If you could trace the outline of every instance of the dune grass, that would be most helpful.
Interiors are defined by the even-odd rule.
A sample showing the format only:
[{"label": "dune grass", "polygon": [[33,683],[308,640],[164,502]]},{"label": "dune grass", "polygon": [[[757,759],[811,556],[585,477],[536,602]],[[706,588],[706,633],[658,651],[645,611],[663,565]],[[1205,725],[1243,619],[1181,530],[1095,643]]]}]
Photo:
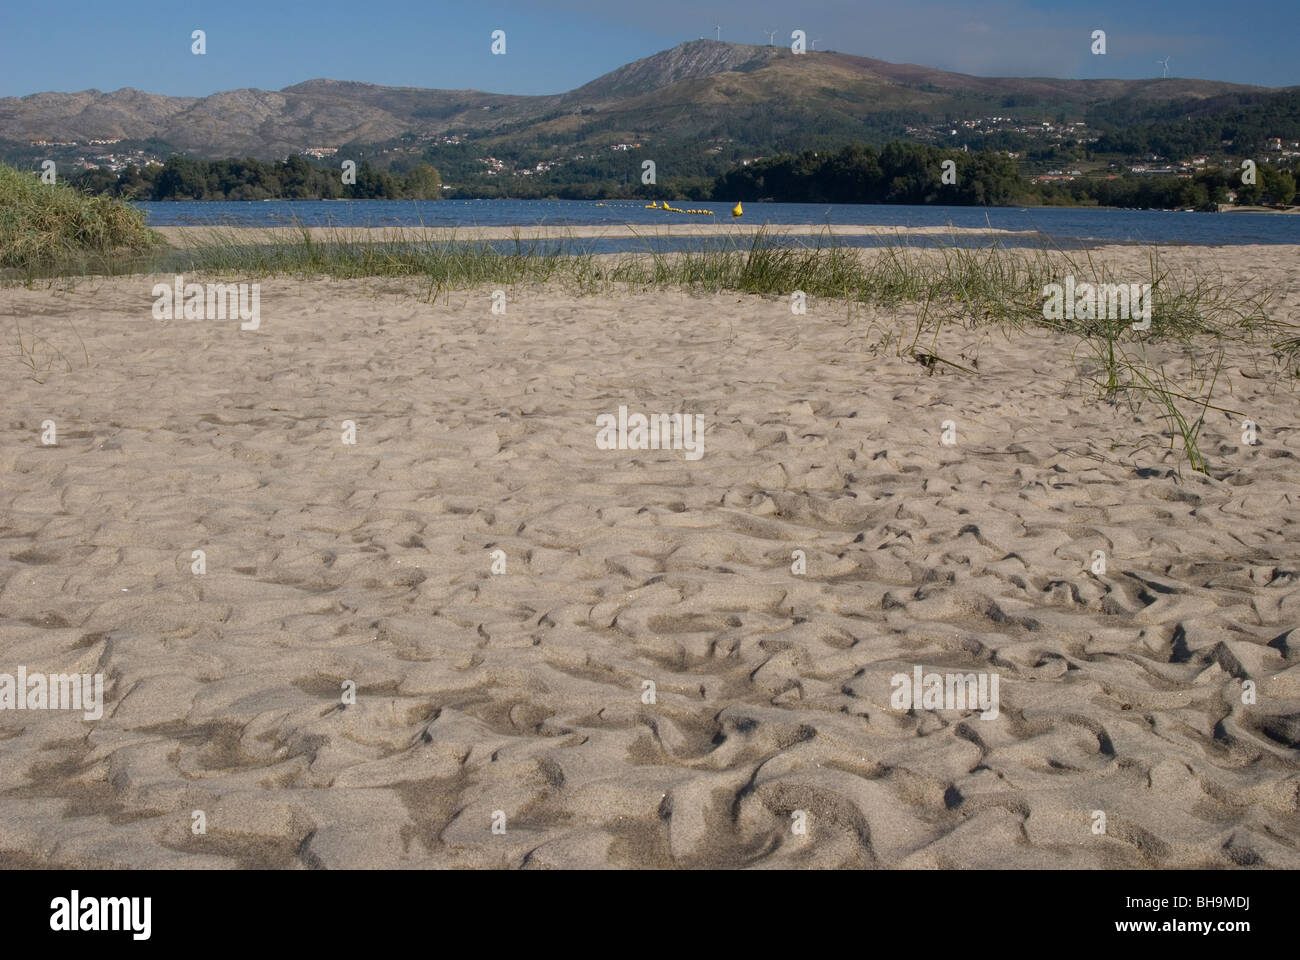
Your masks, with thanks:
[{"label": "dune grass", "polygon": [[601,254],[556,252],[554,241],[516,239],[506,242],[430,239],[421,230],[393,230],[383,240],[359,239],[340,229],[319,240],[303,227],[295,238],[248,244],[218,227],[203,231],[201,245],[172,251],[162,258],[124,260],[112,272],[197,272],[254,277],[288,275],[305,278],[415,277],[450,290],[492,283],[516,284],[557,281],[575,285],[583,292],[598,293],[616,286],[684,286],[708,292],[730,291],[787,297],[797,289],[809,296],[882,305],[946,302],[957,320],[974,325],[1048,326],[1093,337],[1105,334],[1105,321],[1049,322],[1042,316],[1043,286],[1071,272],[1079,281],[1151,283],[1154,305],[1149,338],[1185,338],[1199,333],[1244,332],[1268,328],[1267,300],[1252,292],[1246,280],[1232,285],[1205,277],[1176,276],[1161,264],[1159,249],[1150,249],[1148,270],[1141,276],[1116,277],[1109,265],[1096,262],[1090,251],[1080,254],[1046,246],[1021,251],[996,245],[974,248],[952,243],[923,248],[902,243],[861,250],[838,244],[829,232],[800,245],[779,244],[767,229],[745,237],[728,237],[724,245],[662,253],[647,247],[645,253]]},{"label": "dune grass", "polygon": [[0,266],[25,270],[147,250],[161,243],[161,237],[146,227],[143,215],[129,204],[110,198],[84,195],[64,183],[44,184],[37,175],[0,164]]}]

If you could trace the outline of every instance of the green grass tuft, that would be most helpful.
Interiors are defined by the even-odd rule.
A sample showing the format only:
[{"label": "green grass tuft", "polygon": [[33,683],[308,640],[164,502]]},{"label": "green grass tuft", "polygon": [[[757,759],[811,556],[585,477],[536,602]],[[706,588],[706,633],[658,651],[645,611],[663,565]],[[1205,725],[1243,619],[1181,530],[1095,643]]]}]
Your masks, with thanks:
[{"label": "green grass tuft", "polygon": [[0,267],[33,270],[55,264],[87,264],[94,259],[123,253],[144,251],[161,243],[157,234],[146,227],[143,214],[128,204],[112,198],[87,196],[64,184],[44,184],[35,174],[0,165]]}]

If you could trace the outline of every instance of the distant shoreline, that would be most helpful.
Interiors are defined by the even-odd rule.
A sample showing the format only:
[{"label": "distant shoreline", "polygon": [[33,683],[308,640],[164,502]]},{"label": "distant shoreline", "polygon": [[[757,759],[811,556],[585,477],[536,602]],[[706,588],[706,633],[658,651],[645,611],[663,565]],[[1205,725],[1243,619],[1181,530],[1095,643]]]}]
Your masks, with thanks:
[{"label": "distant shoreline", "polygon": [[313,242],[393,242],[525,240],[739,236],[752,236],[764,230],[787,236],[811,236],[825,234],[836,236],[884,235],[890,236],[1001,235],[1035,235],[1035,230],[1010,230],[985,227],[852,225],[744,223],[720,221],[716,223],[621,224],[553,226],[367,227],[326,226],[292,227],[161,226],[153,228],[175,247],[190,248],[225,243],[268,243],[301,240],[304,229]]},{"label": "distant shoreline", "polygon": [[1217,212],[1224,213],[1259,213],[1282,214],[1300,214],[1300,206],[1295,206],[1282,209],[1273,207],[1257,206],[1248,206],[1224,206]]},{"label": "distant shoreline", "polygon": [[[1300,205],[1283,208],[1255,205],[1222,205],[1216,210],[1194,210],[1171,207],[1128,207],[1092,204],[1054,204],[1032,203],[990,204],[921,204],[861,203],[766,200],[744,202],[748,203],[775,204],[823,205],[827,206],[888,208],[910,206],[962,209],[1104,210],[1131,212],[1257,213],[1282,214],[1300,214]],[[583,200],[550,197],[544,198],[528,197],[506,198],[497,197],[457,198],[444,197],[437,200],[397,200],[378,198],[276,198],[257,200],[234,200],[218,199],[192,200],[126,200],[132,204],[245,204],[270,203],[302,204],[311,203],[433,203],[482,202],[562,202],[600,204],[607,206],[643,206],[641,199]],[[690,201],[677,197],[673,203],[703,203],[729,207],[733,200]],[[714,216],[723,217],[726,211],[718,210]]]}]

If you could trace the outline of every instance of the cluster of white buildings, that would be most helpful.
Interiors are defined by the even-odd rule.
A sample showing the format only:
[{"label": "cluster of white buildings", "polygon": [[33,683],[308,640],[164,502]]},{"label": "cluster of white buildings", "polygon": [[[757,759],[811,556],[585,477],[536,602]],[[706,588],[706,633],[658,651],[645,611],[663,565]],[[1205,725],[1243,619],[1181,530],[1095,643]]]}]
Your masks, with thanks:
[{"label": "cluster of white buildings", "polygon": [[[124,152],[111,152],[81,155],[68,162],[70,166],[81,169],[104,168],[116,173],[131,165],[139,167],[163,165],[160,158],[138,149]],[[28,142],[32,147],[75,147],[83,145],[81,141],[74,140],[68,141],[45,139],[36,139]],[[122,143],[124,138],[118,137],[90,138],[83,143],[87,146],[103,147]]]},{"label": "cluster of white buildings", "polygon": [[957,121],[955,126],[950,123],[937,123],[924,127],[906,126],[905,130],[909,135],[924,136],[957,136],[966,131],[981,135],[1000,132],[1012,132],[1038,138],[1057,140],[1074,139],[1082,143],[1093,142],[1099,137],[1090,133],[1085,122],[1055,123],[1051,121],[1032,122],[1008,117],[992,116]]}]

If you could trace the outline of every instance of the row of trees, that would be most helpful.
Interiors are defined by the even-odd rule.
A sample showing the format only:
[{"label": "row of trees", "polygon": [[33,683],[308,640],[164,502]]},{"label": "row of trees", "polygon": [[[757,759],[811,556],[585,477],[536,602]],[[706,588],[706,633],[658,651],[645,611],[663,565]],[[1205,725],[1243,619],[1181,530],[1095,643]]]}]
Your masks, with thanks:
[{"label": "row of trees", "polygon": [[1072,182],[1040,185],[1041,203],[1090,204],[1127,208],[1212,210],[1222,203],[1227,203],[1234,194],[1236,203],[1249,205],[1265,203],[1290,204],[1296,196],[1297,188],[1294,173],[1263,164],[1257,169],[1256,184],[1242,184],[1240,170],[1208,169],[1188,179],[1165,176],[1128,176],[1115,179],[1078,179]]},{"label": "row of trees", "polygon": [[[892,142],[879,152],[862,145],[852,145],[833,152],[813,151],[775,156],[734,169],[716,179],[713,196],[746,200],[771,199],[787,202],[942,204],[965,205],[1001,205],[1020,202],[1033,194],[1029,184],[1021,178],[1013,161],[1000,154],[946,150],[923,144]],[[944,164],[952,162],[950,182],[944,183]]]},{"label": "row of trees", "polygon": [[[1297,191],[1295,174],[1266,163],[1258,166],[1256,184],[1241,184],[1240,170],[1205,170],[1188,179],[1166,176],[1130,176],[1035,184],[1022,178],[1013,160],[996,152],[963,152],[907,142],[892,142],[879,151],[858,143],[840,149],[781,154],[734,168],[713,179],[706,176],[678,176],[648,186],[639,182],[636,156],[591,158],[588,180],[559,184],[504,175],[489,182],[477,181],[470,192],[477,197],[557,197],[567,199],[672,199],[742,201],[769,199],[781,202],[985,205],[1034,204],[1089,205],[1159,209],[1212,209],[1235,193],[1238,204],[1291,203]],[[344,184],[341,168],[312,165],[299,156],[275,163],[250,159],[206,161],[177,156],[158,167],[129,167],[119,174],[101,168],[84,171],[69,178],[71,185],[85,192],[143,200],[378,199],[440,199],[443,195],[438,169],[421,163],[400,174],[375,168],[365,161],[356,170],[356,184]],[[615,163],[630,170],[619,180],[608,179]]]},{"label": "row of trees", "polygon": [[[764,198],[787,202],[945,204],[960,205],[1050,204],[1093,205],[1150,209],[1213,209],[1234,194],[1238,204],[1291,203],[1297,194],[1296,175],[1269,164],[1258,165],[1255,184],[1242,184],[1240,170],[1207,169],[1187,179],[1172,176],[1132,175],[1112,179],[1081,177],[1072,181],[1035,184],[1022,178],[1010,158],[992,152],[966,153],[910,143],[890,143],[879,153],[858,144],[833,152],[807,152],[777,156],[734,169],[718,178],[711,193],[715,198],[753,200]],[[952,161],[952,183],[944,183],[944,163]]]},{"label": "row of trees", "polygon": [[118,174],[103,168],[85,170],[68,178],[71,184],[84,192],[141,200],[382,199],[441,199],[441,179],[436,168],[422,163],[401,174],[375,169],[365,160],[355,169],[355,184],[344,184],[341,166],[317,166],[296,155],[284,161],[266,162],[253,159],[202,160],[174,155],[161,166],[141,167],[130,166]]}]

